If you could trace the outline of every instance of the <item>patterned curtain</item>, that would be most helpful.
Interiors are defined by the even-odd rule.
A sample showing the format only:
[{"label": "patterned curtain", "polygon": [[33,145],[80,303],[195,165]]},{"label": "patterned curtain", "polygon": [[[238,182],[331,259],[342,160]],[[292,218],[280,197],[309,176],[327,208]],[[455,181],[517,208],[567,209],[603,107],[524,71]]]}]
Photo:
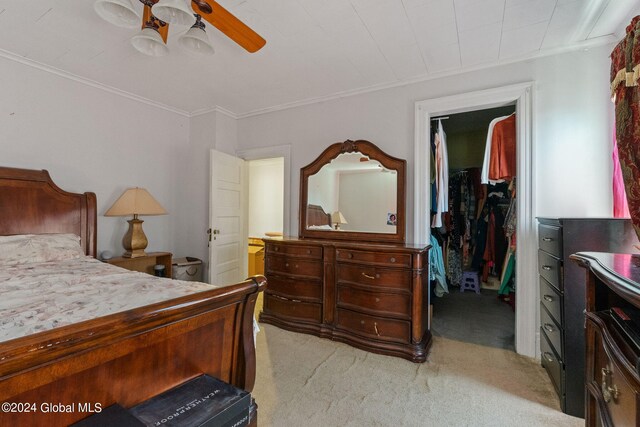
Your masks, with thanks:
[{"label": "patterned curtain", "polygon": [[637,235],[640,239],[640,89],[637,84],[640,77],[640,15],[633,18],[626,30],[626,36],[615,48],[611,55],[611,92],[615,107],[616,132],[620,162],[629,209],[633,225]]}]

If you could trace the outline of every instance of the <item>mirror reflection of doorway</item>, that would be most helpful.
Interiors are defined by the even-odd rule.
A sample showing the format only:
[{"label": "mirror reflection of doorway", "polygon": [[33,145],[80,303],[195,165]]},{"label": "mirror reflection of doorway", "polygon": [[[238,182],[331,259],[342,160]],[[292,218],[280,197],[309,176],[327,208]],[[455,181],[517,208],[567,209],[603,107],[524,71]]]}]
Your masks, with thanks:
[{"label": "mirror reflection of doorway", "polygon": [[[264,244],[262,240],[265,237],[277,237],[283,235],[284,199],[284,157],[271,158],[247,161],[248,191],[248,275],[252,276],[257,274],[264,275]],[[255,313],[259,313],[262,308],[262,293],[260,293],[256,306]]]}]

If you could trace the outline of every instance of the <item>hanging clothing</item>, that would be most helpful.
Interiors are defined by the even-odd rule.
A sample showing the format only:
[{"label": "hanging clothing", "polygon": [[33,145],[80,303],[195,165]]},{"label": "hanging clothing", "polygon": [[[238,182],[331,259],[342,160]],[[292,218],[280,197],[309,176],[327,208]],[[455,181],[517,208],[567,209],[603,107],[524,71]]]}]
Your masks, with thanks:
[{"label": "hanging clothing", "polygon": [[436,283],[434,289],[435,295],[439,297],[449,292],[446,280],[445,269],[442,249],[436,237],[432,234],[430,237],[430,243],[432,247],[429,252],[429,263],[430,267],[429,274],[430,281],[435,281]]},{"label": "hanging clothing", "polygon": [[439,120],[437,132],[435,136],[435,149],[436,179],[437,200],[436,207],[436,212],[433,218],[432,227],[437,228],[442,227],[442,214],[448,211],[448,156],[446,142],[446,135],[444,132],[441,121]]},{"label": "hanging clothing", "polygon": [[495,184],[496,182],[492,180],[494,182],[490,182],[489,177],[489,171],[490,163],[492,148],[492,141],[493,131],[496,124],[497,123],[509,117],[510,116],[504,116],[493,119],[490,123],[488,130],[483,163],[481,175],[481,184]]},{"label": "hanging clothing", "polygon": [[611,92],[615,105],[615,117],[617,144],[622,174],[633,225],[637,235],[640,236],[640,91],[637,83],[640,78],[640,16],[635,16],[627,27],[625,37],[614,49],[611,55]]},{"label": "hanging clothing", "polygon": [[514,290],[510,285],[512,276],[513,278],[515,267],[515,251],[510,248],[506,255],[505,260],[505,264],[504,268],[502,272],[501,281],[501,285],[498,292],[499,295],[507,295]]},{"label": "hanging clothing", "polygon": [[489,167],[489,180],[509,180],[516,175],[516,116],[513,114],[495,124],[493,130],[491,148],[491,155]]}]

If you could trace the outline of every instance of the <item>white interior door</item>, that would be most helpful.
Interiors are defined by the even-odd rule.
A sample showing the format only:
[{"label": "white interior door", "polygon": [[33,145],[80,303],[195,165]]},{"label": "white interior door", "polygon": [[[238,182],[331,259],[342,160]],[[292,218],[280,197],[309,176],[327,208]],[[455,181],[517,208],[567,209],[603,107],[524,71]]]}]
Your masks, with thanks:
[{"label": "white interior door", "polygon": [[245,160],[211,149],[210,162],[210,177],[211,181],[210,206],[210,225],[211,229],[209,251],[209,283],[218,285],[236,283],[243,280],[247,277],[247,235],[245,215],[247,211],[245,167]]}]

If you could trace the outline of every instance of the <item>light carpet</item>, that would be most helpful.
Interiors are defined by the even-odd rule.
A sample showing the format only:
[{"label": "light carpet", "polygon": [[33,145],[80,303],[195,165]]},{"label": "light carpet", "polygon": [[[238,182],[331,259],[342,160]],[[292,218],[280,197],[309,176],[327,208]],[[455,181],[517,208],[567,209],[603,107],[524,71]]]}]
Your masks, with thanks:
[{"label": "light carpet", "polygon": [[435,337],[427,363],[417,364],[398,358],[369,353],[347,345],[309,335],[285,331],[271,325],[261,324],[262,331],[257,335],[257,375],[253,395],[259,406],[259,426],[545,426],[583,426],[584,420],[561,413],[556,394],[544,370],[535,360],[520,356],[511,351]]}]

